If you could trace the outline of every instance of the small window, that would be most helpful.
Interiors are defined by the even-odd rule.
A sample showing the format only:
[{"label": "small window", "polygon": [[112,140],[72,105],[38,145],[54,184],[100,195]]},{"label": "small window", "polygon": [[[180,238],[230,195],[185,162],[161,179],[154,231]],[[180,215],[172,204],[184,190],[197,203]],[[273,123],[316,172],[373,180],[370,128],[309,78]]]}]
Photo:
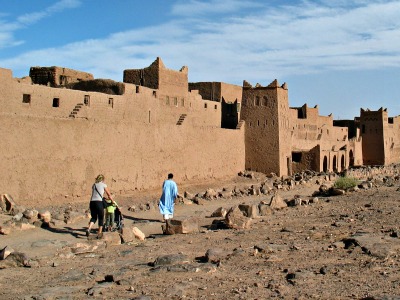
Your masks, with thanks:
[{"label": "small window", "polygon": [[52,107],[59,107],[60,103],[60,99],[58,98],[53,98],[53,102]]},{"label": "small window", "polygon": [[148,122],[151,123],[151,112],[149,109],[148,114]]},{"label": "small window", "polygon": [[157,95],[156,91],[153,91],[152,95],[153,93],[153,97],[155,97],[156,99]]},{"label": "small window", "polygon": [[114,104],[113,98],[109,98],[108,105],[109,103],[109,107],[113,108],[113,104]]},{"label": "small window", "polygon": [[207,103],[205,103],[204,106],[204,108],[207,108]]},{"label": "small window", "polygon": [[23,94],[23,101],[21,102],[28,104],[32,103],[31,102],[31,95],[29,94]]},{"label": "small window", "polygon": [[170,105],[170,101],[169,96],[166,96],[166,104],[169,105]]},{"label": "small window", "polygon": [[185,105],[185,100],[183,97],[181,100],[181,106],[184,107]]},{"label": "small window", "polygon": [[257,123],[257,126],[260,126],[260,121],[258,119]]},{"label": "small window", "polygon": [[256,106],[260,106],[260,97],[258,96],[256,96],[255,100],[255,104]]},{"label": "small window", "polygon": [[217,105],[214,106],[215,110],[217,110]]},{"label": "small window", "polygon": [[140,90],[139,86],[136,86],[136,93],[139,93],[140,91]]},{"label": "small window", "polygon": [[292,152],[292,161],[295,162],[299,162],[297,163],[301,162],[302,158],[302,153],[300,152]]},{"label": "small window", "polygon": [[176,97],[174,97],[174,106],[178,106],[178,98]]},{"label": "small window", "polygon": [[90,106],[90,96],[89,95],[85,95],[84,98],[84,105],[89,106]]}]

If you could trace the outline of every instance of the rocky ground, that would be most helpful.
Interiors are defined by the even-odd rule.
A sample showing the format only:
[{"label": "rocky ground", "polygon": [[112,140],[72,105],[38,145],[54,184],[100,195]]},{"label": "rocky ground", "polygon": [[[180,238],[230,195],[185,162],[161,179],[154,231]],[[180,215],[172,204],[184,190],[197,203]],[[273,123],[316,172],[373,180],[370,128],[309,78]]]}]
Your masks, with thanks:
[{"label": "rocky ground", "polygon": [[[146,236],[146,240],[132,239],[121,245],[118,233],[107,233],[104,240],[87,239],[84,230],[88,221],[84,213],[88,203],[34,207],[41,213],[50,211],[52,219],[48,227],[38,220],[34,226],[22,226],[7,213],[0,214],[1,227],[0,248],[10,249],[11,254],[0,262],[0,299],[267,299],[271,298],[298,299],[400,299],[400,201],[399,182],[395,176],[366,178],[361,188],[333,197],[326,191],[336,180],[325,175],[305,174],[282,181],[259,174],[243,174],[231,180],[180,186],[181,198],[174,214],[177,218],[196,217],[199,223],[199,231],[185,234],[164,235],[161,228],[162,222],[156,206],[159,191],[150,191],[129,195],[118,195],[117,200],[123,208],[125,231],[137,226]],[[211,217],[216,210],[223,211],[240,204],[266,208],[276,194],[292,206],[276,209],[272,206],[263,210],[261,216],[243,214],[247,224],[241,228],[242,223],[229,227],[224,216]],[[325,186],[316,198],[314,192],[320,190],[321,185]]]}]

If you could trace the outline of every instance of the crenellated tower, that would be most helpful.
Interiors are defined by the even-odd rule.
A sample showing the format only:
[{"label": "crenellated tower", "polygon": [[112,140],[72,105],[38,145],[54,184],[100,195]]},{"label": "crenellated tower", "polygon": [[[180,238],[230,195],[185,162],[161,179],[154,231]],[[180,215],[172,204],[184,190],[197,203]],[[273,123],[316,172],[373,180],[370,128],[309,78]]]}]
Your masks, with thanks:
[{"label": "crenellated tower", "polygon": [[242,107],[241,117],[246,123],[246,134],[245,138],[246,152],[246,169],[267,173],[275,173],[279,175],[286,175],[291,173],[291,138],[288,96],[288,90],[286,82],[281,87],[276,79],[272,83],[265,87],[258,84],[254,87],[244,80],[243,84]]}]

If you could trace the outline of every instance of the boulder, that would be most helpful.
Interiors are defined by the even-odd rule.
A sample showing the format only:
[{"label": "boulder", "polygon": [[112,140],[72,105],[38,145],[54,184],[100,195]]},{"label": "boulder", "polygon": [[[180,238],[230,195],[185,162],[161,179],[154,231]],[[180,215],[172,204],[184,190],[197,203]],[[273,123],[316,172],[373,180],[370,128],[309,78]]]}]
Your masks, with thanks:
[{"label": "boulder", "polygon": [[246,229],[250,228],[251,223],[252,219],[245,216],[238,206],[236,206],[229,209],[225,218],[225,222],[228,228],[237,229]]},{"label": "boulder", "polygon": [[141,240],[141,241],[145,240],[145,235],[141,230],[136,227],[133,227],[132,230],[133,234],[135,238]]},{"label": "boulder", "polygon": [[16,204],[11,195],[7,194],[2,194],[0,197],[0,207],[1,207],[3,211],[10,213],[12,210],[16,205]]},{"label": "boulder", "polygon": [[227,210],[225,208],[221,207],[220,207],[211,214],[211,217],[220,217],[225,218],[226,214],[227,214]]},{"label": "boulder", "polygon": [[207,262],[214,263],[219,263],[222,259],[226,258],[229,254],[224,250],[219,248],[211,248],[213,249],[208,249],[205,254],[205,258]]},{"label": "boulder", "polygon": [[246,217],[251,218],[255,218],[259,216],[259,210],[257,205],[253,205],[241,204],[237,207],[243,212]]},{"label": "boulder", "polygon": [[105,232],[104,231],[102,240],[106,242],[109,245],[120,245],[121,243],[121,238],[119,233],[115,231],[116,232]]},{"label": "boulder", "polygon": [[204,195],[204,198],[211,200],[216,198],[218,197],[218,193],[213,189],[209,188],[209,190],[208,188]]},{"label": "boulder", "polygon": [[277,195],[272,196],[269,205],[272,209],[281,209],[287,207],[287,205],[285,201],[281,198],[279,194],[275,194]]},{"label": "boulder", "polygon": [[258,206],[259,211],[259,215],[262,216],[266,216],[272,214],[272,210],[270,206],[266,204],[260,203]]},{"label": "boulder", "polygon": [[165,225],[163,226],[163,230],[164,234],[183,234],[199,232],[200,231],[199,226],[199,222],[197,218],[195,217],[180,217],[176,218],[167,220]]},{"label": "boulder", "polygon": [[40,211],[38,215],[39,219],[46,223],[50,223],[51,219],[51,214],[50,212],[46,210],[47,211]]}]

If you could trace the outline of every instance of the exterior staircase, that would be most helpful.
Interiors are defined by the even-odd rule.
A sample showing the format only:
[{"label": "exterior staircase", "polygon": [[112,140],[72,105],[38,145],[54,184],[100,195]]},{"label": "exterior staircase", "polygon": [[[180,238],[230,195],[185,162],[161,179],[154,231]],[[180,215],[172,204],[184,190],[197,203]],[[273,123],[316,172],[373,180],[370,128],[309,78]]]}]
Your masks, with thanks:
[{"label": "exterior staircase", "polygon": [[69,116],[71,118],[75,118],[80,110],[83,106],[85,104],[81,103],[77,103],[79,104],[76,104],[74,108],[71,112]]},{"label": "exterior staircase", "polygon": [[176,124],[177,125],[182,125],[183,122],[187,116],[187,114],[181,114],[179,119]]}]

